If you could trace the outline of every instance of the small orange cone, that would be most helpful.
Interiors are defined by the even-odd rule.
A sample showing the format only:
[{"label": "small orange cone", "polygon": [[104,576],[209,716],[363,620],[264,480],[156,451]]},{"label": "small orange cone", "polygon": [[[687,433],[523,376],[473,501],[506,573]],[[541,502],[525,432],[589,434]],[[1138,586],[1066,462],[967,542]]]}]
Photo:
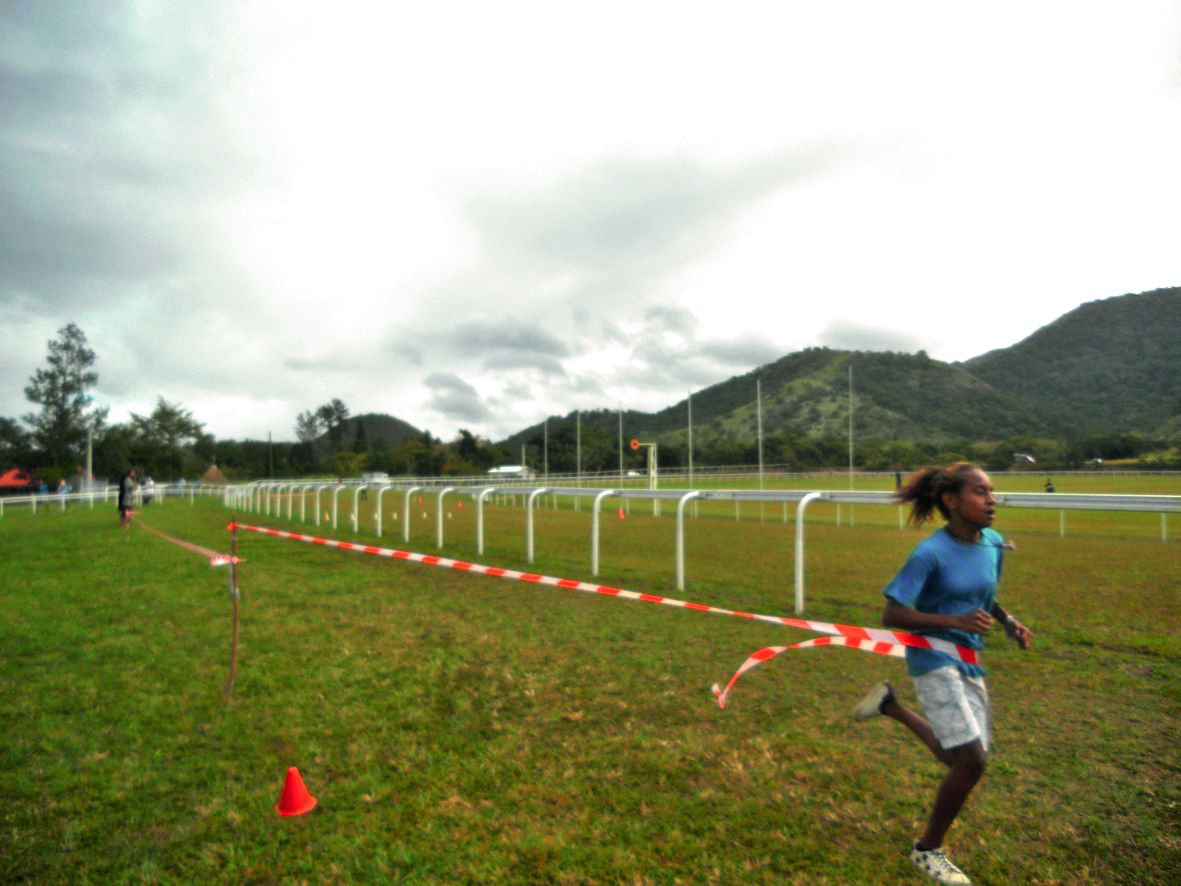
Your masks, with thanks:
[{"label": "small orange cone", "polygon": [[288,767],[285,783],[281,797],[275,808],[283,817],[302,815],[308,812],[316,806],[317,798],[311,796],[307,790],[297,767]]},{"label": "small orange cone", "polygon": [[624,510],[621,506],[618,511],[618,520],[625,520],[625,514]]}]

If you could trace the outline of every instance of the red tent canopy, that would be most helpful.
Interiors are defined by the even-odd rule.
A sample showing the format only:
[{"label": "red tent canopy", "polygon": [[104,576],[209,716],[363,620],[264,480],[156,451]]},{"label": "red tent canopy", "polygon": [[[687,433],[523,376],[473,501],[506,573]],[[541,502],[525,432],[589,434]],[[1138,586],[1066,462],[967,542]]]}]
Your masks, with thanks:
[{"label": "red tent canopy", "polygon": [[34,480],[18,468],[13,468],[0,475],[0,490],[25,489],[31,488],[34,484]]}]

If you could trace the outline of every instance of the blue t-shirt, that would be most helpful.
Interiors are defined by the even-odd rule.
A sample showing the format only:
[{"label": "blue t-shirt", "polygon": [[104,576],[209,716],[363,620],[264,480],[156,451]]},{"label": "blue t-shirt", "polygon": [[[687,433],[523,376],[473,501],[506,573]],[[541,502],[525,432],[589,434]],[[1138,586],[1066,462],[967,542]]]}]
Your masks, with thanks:
[{"label": "blue t-shirt", "polygon": [[[883,591],[885,596],[921,612],[939,614],[966,614],[979,609],[990,612],[1003,564],[1003,538],[991,528],[983,528],[978,542],[968,543],[957,539],[944,527],[930,535],[917,546],[899,572]],[[909,672],[913,677],[953,663],[966,675],[983,676],[984,670],[981,666],[964,663],[943,652],[906,647],[906,655]],[[913,632],[943,639],[955,644],[979,650],[983,647],[983,635],[954,629]]]}]

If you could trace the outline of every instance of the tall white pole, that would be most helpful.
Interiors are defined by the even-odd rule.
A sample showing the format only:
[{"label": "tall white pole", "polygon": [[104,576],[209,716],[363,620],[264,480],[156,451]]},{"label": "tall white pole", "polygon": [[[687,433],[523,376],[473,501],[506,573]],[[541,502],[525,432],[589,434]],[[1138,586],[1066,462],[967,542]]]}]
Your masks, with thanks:
[{"label": "tall white pole", "polygon": [[548,484],[548,418],[545,418],[543,425],[543,476]]},{"label": "tall white pole", "polygon": [[579,487],[581,485],[581,437],[580,414],[580,410],[576,412],[576,473]]},{"label": "tall white pole", "polygon": [[764,488],[764,468],[763,445],[763,433],[761,399],[761,380],[756,379],[757,430],[758,440],[759,484],[760,491]]},{"label": "tall white pole", "polygon": [[619,477],[620,485],[623,484],[624,473],[623,462],[624,464],[623,443],[623,432],[622,409],[620,403],[618,414],[619,429],[618,432],[619,458]]},{"label": "tall white pole", "polygon": [[691,392],[687,397],[688,421],[688,460],[689,482],[690,487],[692,487],[693,479],[693,441],[692,418],[692,407]]},{"label": "tall white pole", "polygon": [[849,426],[848,430],[849,444],[849,488],[853,491],[854,483],[853,479],[854,461],[853,422],[853,369],[852,358],[850,358],[850,363],[848,369]]}]

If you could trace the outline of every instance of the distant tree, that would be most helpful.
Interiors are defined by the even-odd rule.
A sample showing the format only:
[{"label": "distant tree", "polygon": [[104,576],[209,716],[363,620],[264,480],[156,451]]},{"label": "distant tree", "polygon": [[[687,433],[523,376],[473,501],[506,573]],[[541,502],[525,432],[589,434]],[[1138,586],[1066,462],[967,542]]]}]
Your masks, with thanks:
[{"label": "distant tree", "polygon": [[[470,465],[473,473],[486,470],[495,463],[496,452],[489,442],[473,434],[466,429],[460,429],[458,435],[450,446],[454,454],[453,462],[464,462]],[[444,464],[444,474],[449,472]],[[458,473],[457,470],[450,473]]]},{"label": "distant tree", "polygon": [[329,434],[333,452],[339,448],[343,424],[349,417],[349,410],[345,403],[339,399],[333,398],[330,402],[319,407],[316,414]]},{"label": "distant tree", "polygon": [[132,459],[147,472],[172,478],[181,473],[183,462],[182,446],[193,444],[201,438],[203,425],[194,419],[190,411],[185,409],[179,404],[171,404],[158,396],[156,408],[146,417],[132,413],[130,424],[133,438]]},{"label": "distant tree", "polygon": [[98,431],[106,414],[106,409],[89,409],[90,398],[87,392],[97,384],[98,374],[91,369],[96,361],[95,352],[89,348],[86,336],[77,325],[71,323],[58,331],[58,337],[48,343],[47,367],[36,370],[25,390],[26,399],[40,406],[40,412],[27,414],[23,420],[31,426],[33,443],[41,449],[46,464],[65,470],[77,463],[86,440],[87,430]]},{"label": "distant tree", "polygon": [[324,427],[323,419],[319,411],[315,412],[308,410],[297,416],[295,431],[299,443],[311,444],[322,434]]},{"label": "distant tree", "polygon": [[345,451],[336,453],[333,459],[333,469],[335,474],[340,477],[359,477],[367,465],[367,454]]},{"label": "distant tree", "polygon": [[19,425],[15,420],[5,417],[0,417],[0,471],[13,466],[29,467],[32,461],[31,442],[29,436]]}]

